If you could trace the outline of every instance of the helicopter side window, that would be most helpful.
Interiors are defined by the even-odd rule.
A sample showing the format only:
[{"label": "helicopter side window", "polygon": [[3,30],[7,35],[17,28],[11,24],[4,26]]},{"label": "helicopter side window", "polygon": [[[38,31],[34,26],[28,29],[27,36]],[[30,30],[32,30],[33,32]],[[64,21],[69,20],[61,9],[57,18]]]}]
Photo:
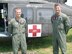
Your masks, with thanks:
[{"label": "helicopter side window", "polygon": [[[30,24],[31,23],[33,23],[33,9],[31,8],[21,7],[22,9],[22,13],[21,17],[26,19],[26,22]],[[15,16],[15,8],[13,11],[13,19]]]},{"label": "helicopter side window", "polygon": [[51,9],[46,9],[48,8],[44,9],[38,9],[37,12],[37,21],[41,23],[49,23],[52,15],[53,14],[53,10]]},{"label": "helicopter side window", "polygon": [[33,9],[29,8],[27,10],[27,21],[28,23],[32,23],[33,21]]}]

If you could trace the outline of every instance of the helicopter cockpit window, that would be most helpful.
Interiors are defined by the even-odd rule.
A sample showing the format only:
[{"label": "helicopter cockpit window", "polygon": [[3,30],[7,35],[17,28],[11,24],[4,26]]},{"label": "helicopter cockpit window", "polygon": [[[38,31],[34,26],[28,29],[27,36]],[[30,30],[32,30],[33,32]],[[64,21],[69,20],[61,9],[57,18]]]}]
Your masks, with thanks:
[{"label": "helicopter cockpit window", "polygon": [[53,9],[38,9],[37,12],[37,21],[41,23],[49,23],[52,15],[53,13]]}]

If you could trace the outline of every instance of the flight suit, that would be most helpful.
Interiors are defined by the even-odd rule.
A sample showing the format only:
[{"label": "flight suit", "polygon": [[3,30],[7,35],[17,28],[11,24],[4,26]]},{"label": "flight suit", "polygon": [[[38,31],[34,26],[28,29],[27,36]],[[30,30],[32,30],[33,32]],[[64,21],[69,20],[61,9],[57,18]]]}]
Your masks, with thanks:
[{"label": "flight suit", "polygon": [[20,18],[18,22],[14,17],[9,23],[9,31],[12,35],[12,42],[13,50],[14,54],[18,54],[19,45],[20,47],[21,45],[22,53],[22,54],[26,54],[27,49],[26,38],[25,34],[26,30],[25,32],[26,28],[25,30],[26,24],[26,23],[25,19],[21,18]]},{"label": "flight suit", "polygon": [[52,25],[53,29],[53,54],[58,54],[59,52],[59,46],[62,52],[62,54],[66,54],[66,34],[68,31],[70,27],[69,18],[66,16],[68,15],[66,15],[62,13],[61,12],[60,16],[56,16],[56,14],[54,14],[51,18]]}]

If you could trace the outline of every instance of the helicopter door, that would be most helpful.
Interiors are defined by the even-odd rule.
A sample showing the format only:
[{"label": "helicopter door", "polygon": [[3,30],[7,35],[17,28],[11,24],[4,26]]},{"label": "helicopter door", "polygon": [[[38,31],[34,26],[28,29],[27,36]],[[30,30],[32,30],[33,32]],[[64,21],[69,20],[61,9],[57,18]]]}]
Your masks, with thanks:
[{"label": "helicopter door", "polygon": [[0,37],[8,37],[8,13],[7,15],[8,9],[8,4],[6,3],[0,3]]},{"label": "helicopter door", "polygon": [[8,7],[7,3],[0,3],[0,32],[7,32],[7,25],[8,27],[7,18],[7,13]]}]

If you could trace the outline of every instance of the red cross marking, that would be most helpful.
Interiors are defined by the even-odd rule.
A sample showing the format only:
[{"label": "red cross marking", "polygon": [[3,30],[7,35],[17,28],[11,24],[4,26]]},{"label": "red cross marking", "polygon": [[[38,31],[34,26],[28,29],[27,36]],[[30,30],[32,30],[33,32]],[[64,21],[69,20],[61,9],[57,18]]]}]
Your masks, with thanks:
[{"label": "red cross marking", "polygon": [[32,33],[33,36],[37,36],[35,35],[40,32],[40,29],[37,29],[37,25],[33,25],[33,29],[29,29],[29,33]]}]

